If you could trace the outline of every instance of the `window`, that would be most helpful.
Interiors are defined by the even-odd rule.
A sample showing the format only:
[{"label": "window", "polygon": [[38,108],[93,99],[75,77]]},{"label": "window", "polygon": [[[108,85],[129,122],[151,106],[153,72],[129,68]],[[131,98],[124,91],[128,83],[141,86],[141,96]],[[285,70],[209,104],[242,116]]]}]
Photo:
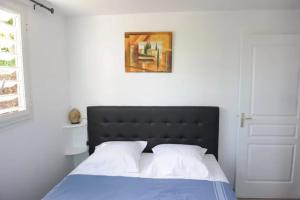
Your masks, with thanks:
[{"label": "window", "polygon": [[24,78],[23,63],[21,29],[21,15],[7,10],[0,7],[0,123],[5,118],[19,115],[22,113],[26,112],[27,108],[25,90]]}]

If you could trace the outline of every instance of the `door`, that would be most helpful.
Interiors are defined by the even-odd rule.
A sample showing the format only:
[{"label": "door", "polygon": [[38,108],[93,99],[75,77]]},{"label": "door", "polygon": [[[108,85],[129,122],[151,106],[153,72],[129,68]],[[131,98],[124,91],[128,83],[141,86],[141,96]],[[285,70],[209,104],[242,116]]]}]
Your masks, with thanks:
[{"label": "door", "polygon": [[253,198],[300,198],[300,171],[299,120],[299,103],[300,35],[262,35],[248,37],[244,42],[241,60],[240,113],[240,120],[238,141],[237,158],[236,190],[238,197]]}]

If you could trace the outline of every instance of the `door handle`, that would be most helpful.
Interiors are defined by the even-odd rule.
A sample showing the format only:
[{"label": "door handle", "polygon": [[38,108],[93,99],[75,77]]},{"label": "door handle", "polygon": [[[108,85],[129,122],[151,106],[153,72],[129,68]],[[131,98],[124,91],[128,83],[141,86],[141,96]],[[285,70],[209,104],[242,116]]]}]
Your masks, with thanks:
[{"label": "door handle", "polygon": [[241,119],[240,123],[240,127],[242,127],[243,129],[246,120],[252,120],[252,117],[246,117],[245,113],[241,113],[240,121]]}]

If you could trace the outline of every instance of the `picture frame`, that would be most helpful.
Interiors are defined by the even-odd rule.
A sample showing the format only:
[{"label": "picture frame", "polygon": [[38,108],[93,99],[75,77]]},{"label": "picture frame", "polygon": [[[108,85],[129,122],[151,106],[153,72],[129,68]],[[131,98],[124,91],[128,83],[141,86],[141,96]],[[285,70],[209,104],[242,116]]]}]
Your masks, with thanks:
[{"label": "picture frame", "polygon": [[125,72],[165,72],[170,73],[172,70],[172,32],[125,32]]}]

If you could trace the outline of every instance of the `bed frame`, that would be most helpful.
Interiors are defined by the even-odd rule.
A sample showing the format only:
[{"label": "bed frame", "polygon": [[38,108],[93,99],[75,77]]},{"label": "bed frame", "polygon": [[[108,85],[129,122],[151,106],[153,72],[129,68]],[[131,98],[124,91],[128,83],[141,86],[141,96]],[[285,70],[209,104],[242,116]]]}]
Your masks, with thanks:
[{"label": "bed frame", "polygon": [[96,146],[107,141],[130,141],[143,140],[149,142],[144,152],[151,152],[151,148],[159,144],[169,143],[180,144],[191,144],[200,146],[208,149],[208,153],[213,154],[218,158],[218,142],[219,120],[219,107],[162,107],[158,106],[153,107],[137,106],[92,106],[87,107],[88,129],[88,139],[87,144],[89,147],[89,154],[93,153]]}]

